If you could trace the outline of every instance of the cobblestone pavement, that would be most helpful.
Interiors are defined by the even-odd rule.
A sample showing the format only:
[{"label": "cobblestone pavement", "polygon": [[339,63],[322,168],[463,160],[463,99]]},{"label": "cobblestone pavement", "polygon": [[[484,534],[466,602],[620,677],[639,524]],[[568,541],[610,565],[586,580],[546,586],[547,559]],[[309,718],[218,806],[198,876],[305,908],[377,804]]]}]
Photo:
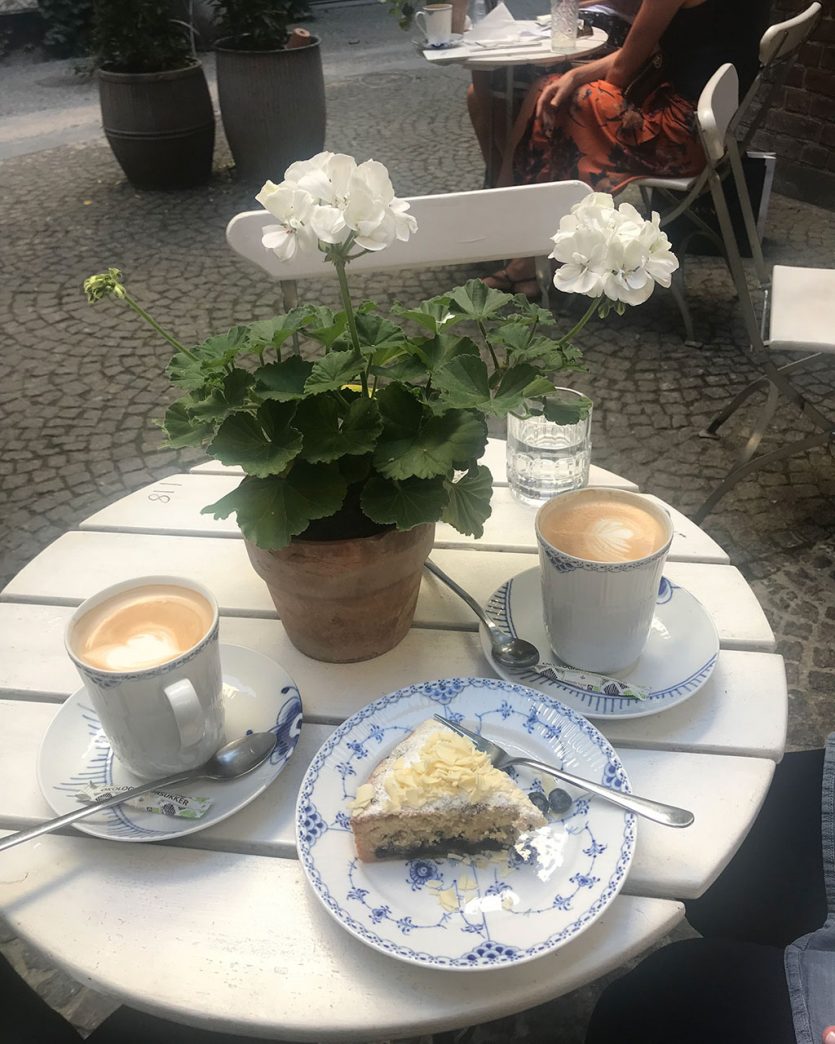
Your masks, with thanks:
[{"label": "cobblestone pavement", "polygon": [[[81,291],[82,278],[111,264],[121,267],[135,296],[163,322],[188,339],[278,310],[276,286],[230,253],[223,230],[231,215],[255,205],[250,192],[235,183],[223,141],[216,156],[216,175],[207,187],[187,193],[139,193],[126,184],[106,144],[99,140],[12,158],[0,164],[4,208],[0,220],[0,344],[4,373],[0,388],[1,584],[61,533],[127,492],[198,462],[196,453],[166,449],[154,424],[170,397],[163,373],[167,346],[115,305],[88,306]],[[674,303],[662,292],[621,319],[587,328],[583,341],[588,369],[575,383],[595,399],[594,461],[631,478],[685,512],[692,512],[728,467],[753,414],[735,417],[718,443],[696,438],[713,413],[752,376],[729,277],[717,259],[688,262],[688,285],[703,349],[684,346]],[[787,666],[791,696],[789,744],[800,748],[818,745],[835,726],[835,501],[835,468],[829,452],[818,450],[775,465],[729,494],[705,525],[753,585],[778,638]],[[386,162],[400,196],[480,187],[482,172],[463,106],[465,73],[414,64],[328,79],[328,148]],[[831,265],[835,214],[777,197],[771,201],[766,248],[770,261]],[[475,1041],[543,1041],[578,1044],[598,986],[592,986],[530,1013],[476,1031]],[[6,930],[0,945],[29,980],[82,1029],[94,1027],[109,1006],[49,966],[37,953]],[[478,273],[459,269],[402,273],[355,280],[356,291],[381,301],[421,299]],[[832,399],[833,371],[821,364],[804,377],[804,386],[816,400]],[[806,430],[805,421],[789,406],[780,413],[768,441]],[[335,304],[334,286],[312,281],[302,288],[305,298]],[[361,39],[365,20],[384,12],[359,8],[352,24]]]}]

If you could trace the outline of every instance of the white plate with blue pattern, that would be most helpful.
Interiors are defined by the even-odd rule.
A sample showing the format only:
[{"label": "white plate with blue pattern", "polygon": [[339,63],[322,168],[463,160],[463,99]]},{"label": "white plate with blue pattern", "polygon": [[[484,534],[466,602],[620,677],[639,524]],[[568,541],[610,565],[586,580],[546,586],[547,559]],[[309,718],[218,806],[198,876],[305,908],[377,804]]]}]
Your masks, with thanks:
[{"label": "white plate with blue pattern", "polygon": [[[283,668],[266,656],[244,648],[221,644],[220,651],[224,687],[223,694],[227,739],[232,739],[250,732],[273,730],[277,736],[276,748],[268,761],[250,774],[236,780],[224,782],[201,780],[173,787],[175,793],[211,799],[211,808],[197,821],[119,805],[74,824],[76,829],[103,839],[134,842],[167,840],[203,830],[234,814],[260,795],[282,771],[295,748],[302,726],[302,707],[298,688]],[[79,689],[66,700],[49,726],[39,752],[37,772],[42,794],[58,816],[80,808],[76,795],[86,783],[133,786],[142,782],[115,758],[85,689]]]},{"label": "white plate with blue pattern", "polygon": [[[712,619],[700,602],[687,590],[663,576],[647,642],[639,659],[628,671],[618,673],[619,679],[650,689],[645,700],[586,691],[580,686],[550,677],[535,668],[512,672],[496,663],[490,655],[490,642],[485,628],[481,626],[480,637],[485,655],[497,673],[506,679],[518,681],[556,699],[591,719],[630,718],[651,715],[673,707],[694,695],[706,682],[714,669],[719,651],[719,637]],[[542,660],[559,663],[552,651],[544,623],[539,568],[533,568],[518,575],[501,586],[488,601],[485,613],[503,629],[531,641],[539,649]]]},{"label": "white plate with blue pattern", "polygon": [[[493,739],[511,751],[524,752],[594,780],[629,791],[629,782],[618,755],[594,726],[561,703],[524,686],[496,679],[452,678],[412,685],[386,696],[360,710],[335,731],[313,759],[301,787],[296,812],[297,842],[301,862],[317,896],[340,924],[359,939],[386,954],[424,967],[470,970],[512,966],[550,953],[574,938],[598,919],[622,888],[632,857],[636,838],[635,816],[576,791],[570,810],[530,835],[538,856],[527,863],[514,851],[475,856],[361,862],[357,857],[349,824],[351,799],[379,761],[416,726],[437,712]],[[528,769],[520,768],[512,773],[523,790],[549,789],[555,784]]]}]

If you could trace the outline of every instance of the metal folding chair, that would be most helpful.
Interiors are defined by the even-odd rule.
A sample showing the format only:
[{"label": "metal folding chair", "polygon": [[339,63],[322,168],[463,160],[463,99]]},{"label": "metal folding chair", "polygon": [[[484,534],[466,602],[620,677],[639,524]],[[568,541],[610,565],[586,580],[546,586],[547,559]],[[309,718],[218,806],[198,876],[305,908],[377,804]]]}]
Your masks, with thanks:
[{"label": "metal folding chair", "polygon": [[[417,220],[418,230],[407,243],[397,241],[383,250],[366,254],[351,264],[351,274],[457,264],[531,256],[537,258],[537,274],[543,305],[547,307],[550,282],[550,267],[547,257],[553,246],[551,239],[562,217],[592,189],[578,180],[534,185],[434,195],[409,198],[410,212]],[[264,227],[276,221],[265,209],[237,214],[227,226],[227,240],[232,249],[281,281],[284,308],[293,307],[297,301],[296,280],[329,277],[335,272],[322,253],[301,254],[290,261],[281,261],[261,244]]]},{"label": "metal folding chair", "polygon": [[[782,87],[800,48],[812,32],[820,16],[822,3],[813,2],[806,10],[794,17],[771,26],[764,32],[759,45],[759,68],[754,80],[731,118],[728,130],[738,138],[740,154],[745,155],[755,134],[770,110],[777,91]],[[688,245],[694,236],[706,236],[727,260],[727,244],[724,235],[718,235],[715,229],[701,217],[694,205],[707,191],[708,168],[695,178],[671,178],[647,177],[631,183],[639,187],[646,210],[651,209],[650,192],[656,192],[668,208],[661,215],[661,227],[667,226],[683,215],[693,227],[675,249],[681,265],[674,276],[671,289],[684,322],[686,344],[698,344],[685,292],[685,260]],[[755,228],[755,234],[748,233],[753,259],[761,278],[764,268],[759,231]],[[718,175],[724,180],[729,174],[729,167],[724,164]]]},{"label": "metal folding chair", "polygon": [[[815,447],[828,445],[835,436],[835,420],[823,415],[791,382],[789,374],[823,353],[835,353],[835,270],[774,265],[769,288],[767,271],[759,274],[764,297],[762,318],[758,320],[723,190],[722,171],[727,165],[736,188],[748,238],[754,234],[754,216],[744,176],[738,146],[732,127],[739,83],[734,67],[726,64],[711,78],[700,99],[697,118],[707,160],[707,183],[716,211],[749,340],[751,356],[763,374],[747,386],[713,419],[701,436],[716,439],[719,428],[757,391],[767,390],[767,398],[737,462],[694,515],[694,521],[701,522],[731,488],[766,465]],[[782,397],[795,405],[817,430],[812,433],[771,450],[756,454]],[[776,353],[802,353],[801,358],[779,366],[772,357]]]}]

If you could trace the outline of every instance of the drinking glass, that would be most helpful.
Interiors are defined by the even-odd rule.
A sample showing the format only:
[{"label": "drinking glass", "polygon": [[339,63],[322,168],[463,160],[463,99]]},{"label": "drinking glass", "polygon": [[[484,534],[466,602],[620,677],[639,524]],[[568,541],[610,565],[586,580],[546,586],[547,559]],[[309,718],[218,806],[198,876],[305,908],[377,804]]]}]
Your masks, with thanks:
[{"label": "drinking glass", "polygon": [[542,399],[527,401],[519,412],[509,414],[507,420],[507,444],[506,453],[508,482],[513,495],[523,503],[538,506],[557,494],[588,485],[591,451],[591,430],[592,408],[588,399],[574,389],[558,388],[546,398],[550,401],[563,405],[576,405],[583,402],[590,404],[587,415],[576,423],[562,424],[547,420],[544,415]]},{"label": "drinking glass", "polygon": [[552,47],[556,49],[575,42],[578,35],[579,0],[551,0],[551,33]]}]

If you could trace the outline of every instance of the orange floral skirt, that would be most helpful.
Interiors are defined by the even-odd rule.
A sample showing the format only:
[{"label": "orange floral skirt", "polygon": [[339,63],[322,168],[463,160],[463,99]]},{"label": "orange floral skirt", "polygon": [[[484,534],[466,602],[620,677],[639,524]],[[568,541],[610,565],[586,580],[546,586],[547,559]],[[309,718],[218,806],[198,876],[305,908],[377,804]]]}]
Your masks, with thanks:
[{"label": "orange floral skirt", "polygon": [[620,88],[605,81],[597,81],[581,86],[548,126],[534,116],[536,100],[542,87],[559,77],[547,76],[534,85],[520,112],[512,145],[513,183],[522,184],[576,179],[587,183],[597,191],[616,192],[630,181],[644,176],[688,177],[696,175],[704,168],[705,161],[696,126],[694,104],[677,93],[671,85],[663,84],[652,92],[639,107],[626,101]]}]

